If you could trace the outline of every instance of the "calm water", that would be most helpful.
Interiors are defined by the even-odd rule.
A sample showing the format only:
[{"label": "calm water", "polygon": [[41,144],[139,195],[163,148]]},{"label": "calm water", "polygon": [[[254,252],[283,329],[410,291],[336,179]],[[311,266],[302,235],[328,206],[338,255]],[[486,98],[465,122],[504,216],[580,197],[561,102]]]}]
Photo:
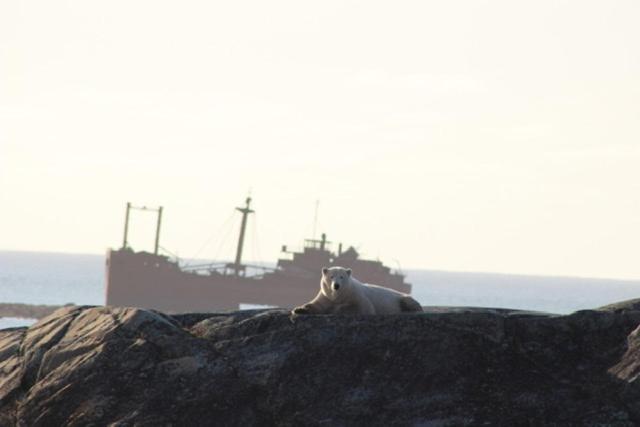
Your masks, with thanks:
[{"label": "calm water", "polygon": [[[427,270],[407,270],[408,281],[413,284],[413,296],[424,305],[480,306],[528,309],[558,313],[568,313],[576,310],[593,308],[622,300],[640,297],[640,281],[547,277],[497,274],[444,272]],[[104,303],[104,256],[0,251],[0,302],[8,302],[57,305],[69,303],[99,305]],[[0,328],[24,324],[23,319],[0,319]]]}]

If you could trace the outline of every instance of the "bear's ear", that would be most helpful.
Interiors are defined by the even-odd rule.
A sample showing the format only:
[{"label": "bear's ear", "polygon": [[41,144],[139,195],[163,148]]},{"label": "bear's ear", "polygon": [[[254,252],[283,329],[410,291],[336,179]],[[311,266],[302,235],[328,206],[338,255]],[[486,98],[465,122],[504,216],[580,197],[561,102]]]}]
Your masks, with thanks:
[{"label": "bear's ear", "polygon": [[352,272],[352,271],[350,268],[346,270],[347,276],[351,276]]},{"label": "bear's ear", "polygon": [[327,267],[323,267],[322,270],[322,274],[325,275],[328,273],[328,269]]}]

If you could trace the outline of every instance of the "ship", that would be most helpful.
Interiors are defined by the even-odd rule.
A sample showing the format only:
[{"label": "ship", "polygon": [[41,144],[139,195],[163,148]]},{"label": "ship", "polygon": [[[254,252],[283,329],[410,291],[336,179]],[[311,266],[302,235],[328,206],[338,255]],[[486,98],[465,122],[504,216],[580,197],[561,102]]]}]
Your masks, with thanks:
[{"label": "ship", "polygon": [[[136,207],[127,202],[122,248],[106,250],[106,305],[139,307],[158,310],[169,313],[229,311],[250,307],[269,307],[292,308],[310,301],[318,292],[322,267],[339,266],[352,269],[359,280],[390,288],[407,294],[411,294],[411,284],[406,283],[404,274],[400,270],[393,271],[379,261],[362,259],[356,248],[350,246],[343,251],[343,244],[339,244],[336,251],[332,250],[332,244],[323,232],[320,239],[305,239],[301,251],[289,251],[286,246],[282,247],[283,256],[272,268],[242,263],[242,258],[246,229],[250,214],[255,212],[251,207],[251,197],[245,200],[245,206],[236,208],[242,215],[235,258],[233,262],[188,264],[173,256],[161,254],[159,242],[163,208]],[[154,252],[133,250],[128,241],[129,217],[133,209],[156,211],[157,215]]]}]

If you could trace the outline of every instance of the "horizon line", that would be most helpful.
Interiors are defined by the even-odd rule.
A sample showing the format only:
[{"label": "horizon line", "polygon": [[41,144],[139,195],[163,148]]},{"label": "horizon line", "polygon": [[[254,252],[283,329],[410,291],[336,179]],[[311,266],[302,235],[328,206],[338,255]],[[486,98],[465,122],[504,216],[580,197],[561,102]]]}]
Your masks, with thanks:
[{"label": "horizon line", "polygon": [[[588,280],[590,281],[599,280],[636,283],[640,282],[640,278],[621,278],[598,276],[569,275],[546,273],[520,273],[491,271],[471,270],[452,270],[436,268],[416,267],[405,267],[400,269],[389,267],[392,271],[398,271],[402,273],[408,271],[427,271],[437,273],[469,274],[510,276],[555,279],[567,279]],[[104,253],[84,252],[68,252],[62,251],[40,250],[8,249],[0,249],[0,253],[19,253],[44,254],[78,256],[97,256],[106,257],[106,252],[112,248],[106,248]],[[192,260],[198,260],[218,262],[230,262],[233,260],[216,260],[208,258],[195,258]],[[257,265],[264,264],[270,264],[263,261],[251,260],[245,263]],[[182,260],[189,258],[178,258]]]}]

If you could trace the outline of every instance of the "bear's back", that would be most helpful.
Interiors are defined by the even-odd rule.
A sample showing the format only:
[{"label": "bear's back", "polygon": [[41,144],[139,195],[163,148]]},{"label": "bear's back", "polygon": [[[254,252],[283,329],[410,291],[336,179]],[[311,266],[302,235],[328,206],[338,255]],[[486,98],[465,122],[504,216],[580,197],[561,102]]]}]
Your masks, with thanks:
[{"label": "bear's back", "polygon": [[401,312],[400,300],[406,295],[395,290],[372,284],[363,284],[363,292],[372,304],[377,314],[394,314]]}]

